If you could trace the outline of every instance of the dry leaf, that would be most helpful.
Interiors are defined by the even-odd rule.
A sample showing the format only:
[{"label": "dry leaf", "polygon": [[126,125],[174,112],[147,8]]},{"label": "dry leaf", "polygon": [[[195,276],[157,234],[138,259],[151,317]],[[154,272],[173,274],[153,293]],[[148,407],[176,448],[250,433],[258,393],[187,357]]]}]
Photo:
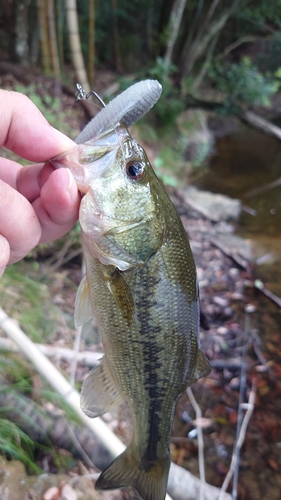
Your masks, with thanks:
[{"label": "dry leaf", "polygon": [[45,491],[45,492],[43,496],[43,500],[58,500],[60,497],[60,493],[59,488],[55,487],[52,487]]},{"label": "dry leaf", "polygon": [[196,419],[192,421],[192,424],[197,427],[206,428],[210,427],[212,424],[213,423],[211,419],[202,417],[197,419]]},{"label": "dry leaf", "polygon": [[77,495],[76,491],[72,488],[72,486],[67,483],[66,483],[62,486],[61,491],[61,496],[62,500],[77,500]]}]

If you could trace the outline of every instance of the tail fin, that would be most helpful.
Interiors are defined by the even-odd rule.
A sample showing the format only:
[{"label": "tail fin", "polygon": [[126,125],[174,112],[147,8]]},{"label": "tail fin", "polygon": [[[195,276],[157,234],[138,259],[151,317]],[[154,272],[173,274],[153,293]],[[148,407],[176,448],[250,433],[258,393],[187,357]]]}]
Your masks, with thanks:
[{"label": "tail fin", "polygon": [[144,463],[139,459],[138,454],[131,444],[128,448],[109,465],[102,473],[98,479],[95,486],[96,490],[103,490],[120,488],[126,486],[131,486],[135,488],[143,500],[164,500],[166,494],[166,490],[170,465],[170,456],[156,460],[153,462],[143,461]]}]

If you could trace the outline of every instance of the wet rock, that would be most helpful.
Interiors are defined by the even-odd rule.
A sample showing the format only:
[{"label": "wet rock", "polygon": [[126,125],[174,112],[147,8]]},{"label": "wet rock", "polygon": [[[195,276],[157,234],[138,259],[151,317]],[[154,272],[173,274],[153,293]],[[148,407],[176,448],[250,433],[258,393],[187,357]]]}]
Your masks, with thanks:
[{"label": "wet rock", "polygon": [[[211,238],[211,242],[216,246],[221,249],[223,253],[231,257],[243,268],[248,269],[249,263],[253,261],[253,257],[252,246],[250,241],[244,239],[236,235],[230,234],[217,234],[216,236]],[[233,271],[232,276],[233,278]]]},{"label": "wet rock", "polygon": [[215,222],[224,221],[238,218],[241,212],[241,202],[237,199],[232,199],[224,195],[211,193],[206,191],[202,191],[193,186],[189,186],[183,190],[183,193],[186,203],[202,215]]}]

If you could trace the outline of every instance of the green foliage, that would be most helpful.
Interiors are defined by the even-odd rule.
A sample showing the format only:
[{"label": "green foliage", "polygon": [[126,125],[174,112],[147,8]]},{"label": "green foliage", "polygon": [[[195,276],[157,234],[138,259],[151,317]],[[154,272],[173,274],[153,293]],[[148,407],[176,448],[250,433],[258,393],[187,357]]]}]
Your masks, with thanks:
[{"label": "green foliage", "polygon": [[0,419],[0,452],[9,458],[13,458],[20,461],[34,473],[42,473],[41,469],[34,463],[34,458],[33,454],[34,448],[34,443],[17,425],[10,421],[5,419]]},{"label": "green foliage", "polygon": [[179,178],[175,174],[175,169],[176,171],[175,164],[176,160],[175,153],[171,147],[167,146],[161,150],[154,160],[153,166],[155,171],[157,175],[162,181],[164,185],[168,185],[174,187],[179,187]]},{"label": "green foliage", "polygon": [[[28,362],[16,354],[5,352],[3,356],[0,352],[0,454],[8,458],[13,458],[22,461],[26,468],[28,473],[38,473],[42,472],[35,462],[35,454],[38,450],[46,452],[52,456],[53,463],[58,469],[67,468],[73,464],[73,457],[69,455],[61,455],[59,450],[56,450],[46,434],[50,421],[50,415],[45,408],[47,403],[52,403],[59,412],[64,413],[66,419],[69,423],[80,424],[80,420],[62,397],[51,389],[46,381],[42,378],[38,387],[38,376],[34,376],[34,371]],[[27,429],[31,426],[32,421],[33,436],[40,436],[38,440],[44,439],[44,445],[33,440],[20,428]],[[29,400],[36,395],[36,402]]]},{"label": "green foliage", "polygon": [[267,0],[260,0],[257,2],[247,2],[243,8],[239,13],[237,17],[248,20],[251,24],[255,23],[261,27],[266,24],[271,22],[272,23],[280,28],[281,26],[281,0],[275,0],[270,2]]},{"label": "green foliage", "polygon": [[251,105],[257,105],[270,106],[270,99],[278,89],[278,81],[266,77],[259,72],[248,57],[244,57],[239,65],[235,63],[226,65],[216,62],[209,71],[209,75],[216,87],[227,95],[225,102],[225,111],[230,113],[236,110],[237,107],[244,104]]},{"label": "green foliage", "polygon": [[57,128],[59,127],[60,131],[71,137],[78,135],[71,127],[68,123],[69,119],[72,115],[71,110],[64,111],[59,97],[52,96],[46,92],[46,91],[41,83],[31,84],[32,85],[26,86],[16,85],[15,90],[24,94],[29,97],[32,101],[38,108],[47,120],[53,127]]},{"label": "green foliage", "polygon": [[30,277],[25,274],[26,263],[22,262],[7,268],[0,282],[0,298],[2,307],[14,318],[18,320],[25,327],[25,331],[32,340],[37,342],[51,338],[56,330],[56,325],[59,318],[60,312],[51,301],[50,296],[51,292],[47,285]]},{"label": "green foliage", "polygon": [[162,92],[161,97],[159,100],[149,113],[148,117],[144,116],[144,122],[146,122],[149,129],[150,138],[156,140],[158,135],[162,136],[168,133],[170,134],[174,132],[175,124],[180,112],[184,110],[184,105],[179,93],[179,90],[173,85],[172,76],[176,69],[175,65],[171,65],[166,69],[163,58],[157,58],[154,64],[151,68],[145,70],[135,79],[123,77],[119,77],[120,86],[120,90],[123,91],[141,79],[150,78],[158,80],[162,86]]},{"label": "green foliage", "polygon": [[210,141],[206,140],[199,143],[198,142],[196,149],[196,153],[193,159],[192,160],[192,166],[196,168],[197,168],[201,167],[204,161],[210,154],[211,147],[210,145]]},{"label": "green foliage", "polygon": [[154,65],[148,70],[147,75],[150,78],[156,79],[162,84],[162,92],[161,97],[154,107],[153,112],[157,120],[157,126],[164,132],[172,132],[179,114],[184,109],[184,105],[179,93],[179,90],[174,86],[172,77],[176,70],[176,67],[172,64],[167,68],[163,59],[159,57],[156,60]]}]

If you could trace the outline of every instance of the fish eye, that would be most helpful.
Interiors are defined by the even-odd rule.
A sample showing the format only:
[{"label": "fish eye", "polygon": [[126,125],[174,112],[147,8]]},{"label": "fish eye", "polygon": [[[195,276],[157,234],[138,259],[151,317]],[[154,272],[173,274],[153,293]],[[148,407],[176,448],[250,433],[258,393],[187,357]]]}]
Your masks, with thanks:
[{"label": "fish eye", "polygon": [[137,181],[143,178],[145,168],[144,163],[136,161],[134,161],[126,164],[126,171],[128,176],[132,179]]}]

